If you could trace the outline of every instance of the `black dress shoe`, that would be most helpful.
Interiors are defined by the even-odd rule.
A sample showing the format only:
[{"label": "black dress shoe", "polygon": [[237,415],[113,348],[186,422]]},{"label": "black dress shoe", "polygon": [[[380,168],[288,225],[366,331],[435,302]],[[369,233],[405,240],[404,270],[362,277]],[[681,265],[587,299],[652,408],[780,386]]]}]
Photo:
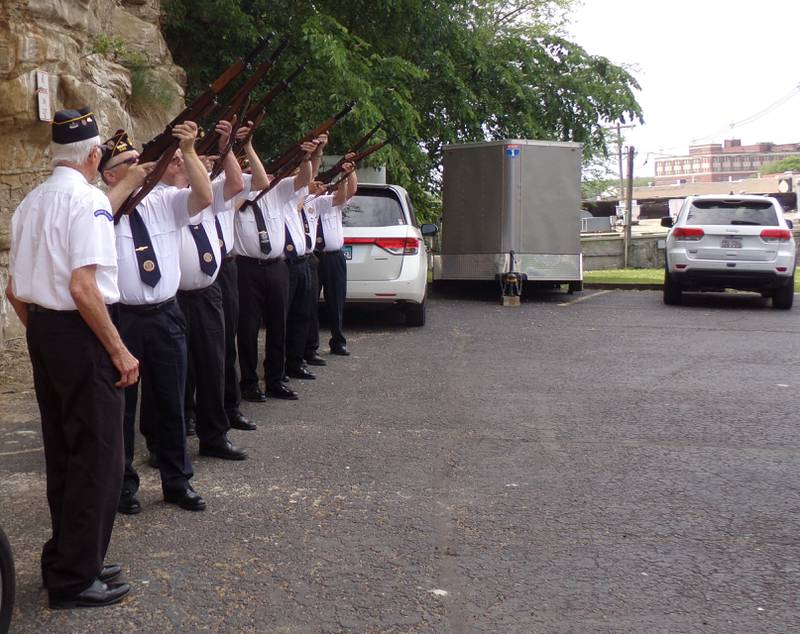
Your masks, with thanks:
[{"label": "black dress shoe", "polygon": [[224,441],[217,444],[212,444],[208,445],[201,443],[199,449],[200,455],[205,456],[214,457],[227,460],[244,460],[248,457],[246,451],[236,448],[227,438]]},{"label": "black dress shoe", "polygon": [[287,375],[292,378],[308,380],[313,380],[317,377],[311,372],[305,368],[301,367],[297,368],[287,369]]},{"label": "black dress shoe", "polygon": [[101,571],[98,576],[99,581],[106,583],[112,581],[118,577],[122,572],[122,568],[118,565],[112,564],[110,565],[104,565]]},{"label": "black dress shoe", "polygon": [[198,494],[189,486],[185,491],[165,494],[164,499],[166,503],[178,505],[180,508],[191,511],[201,511],[205,510],[206,504],[202,497]]},{"label": "black dress shoe", "polygon": [[188,437],[192,437],[196,436],[196,421],[194,417],[187,417],[185,420],[185,429],[186,427],[185,435]]},{"label": "black dress shoe", "polygon": [[257,425],[248,419],[239,411],[227,414],[232,429],[252,431],[257,429]]},{"label": "black dress shoe", "polygon": [[123,514],[132,515],[137,514],[141,512],[141,505],[135,494],[136,493],[122,492],[118,506],[118,512]]},{"label": "black dress shoe", "polygon": [[318,366],[326,366],[327,362],[315,351],[313,353],[309,353],[305,355],[305,360],[309,365]]},{"label": "black dress shoe", "polygon": [[242,399],[251,402],[262,403],[266,401],[266,396],[259,388],[255,387],[256,388],[242,389]]},{"label": "black dress shoe", "polygon": [[350,352],[346,348],[345,346],[336,346],[331,348],[330,352],[334,355],[345,356],[350,356]]},{"label": "black dress shoe", "polygon": [[100,607],[110,605],[118,602],[130,592],[130,585],[126,583],[104,583],[97,578],[89,587],[80,593],[71,596],[55,595],[51,594],[49,598],[49,608],[54,609],[68,609],[86,607]]},{"label": "black dress shoe", "polygon": [[268,388],[266,393],[269,397],[287,400],[298,400],[298,396],[296,392],[282,385],[278,386],[280,387],[274,388]]}]

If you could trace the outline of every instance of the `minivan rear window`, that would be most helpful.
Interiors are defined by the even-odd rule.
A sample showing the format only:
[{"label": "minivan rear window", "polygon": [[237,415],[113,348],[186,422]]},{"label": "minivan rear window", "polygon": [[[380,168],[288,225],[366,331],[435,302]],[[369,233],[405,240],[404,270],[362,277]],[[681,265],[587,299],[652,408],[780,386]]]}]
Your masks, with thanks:
[{"label": "minivan rear window", "polygon": [[407,224],[400,202],[392,191],[386,190],[362,190],[342,209],[343,227],[382,227],[403,225]]},{"label": "minivan rear window", "polygon": [[741,225],[778,226],[778,216],[772,203],[768,201],[756,201],[734,200],[723,201],[719,200],[698,200],[693,202],[687,214],[686,225]]}]

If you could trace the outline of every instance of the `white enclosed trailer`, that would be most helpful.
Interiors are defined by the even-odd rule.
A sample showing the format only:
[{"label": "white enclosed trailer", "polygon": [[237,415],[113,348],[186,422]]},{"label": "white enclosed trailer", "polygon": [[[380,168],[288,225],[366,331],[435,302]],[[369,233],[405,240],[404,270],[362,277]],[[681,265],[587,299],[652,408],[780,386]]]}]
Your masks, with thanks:
[{"label": "white enclosed trailer", "polygon": [[494,280],[511,271],[519,273],[523,280],[556,284],[568,283],[571,291],[582,289],[582,263],[579,213],[581,206],[580,184],[582,144],[524,140],[509,140],[446,146],[444,150],[443,207],[441,252],[433,257],[434,280]]}]

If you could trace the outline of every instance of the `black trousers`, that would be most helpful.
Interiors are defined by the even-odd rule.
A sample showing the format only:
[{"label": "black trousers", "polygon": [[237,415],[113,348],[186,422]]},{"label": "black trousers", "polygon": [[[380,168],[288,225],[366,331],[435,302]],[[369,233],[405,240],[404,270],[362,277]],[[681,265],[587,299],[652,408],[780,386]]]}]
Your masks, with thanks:
[{"label": "black trousers", "polygon": [[204,444],[216,444],[224,441],[230,426],[224,407],[225,355],[225,325],[221,290],[215,283],[201,290],[191,291],[178,291],[177,296],[178,303],[187,323],[188,376],[186,390],[187,401],[191,398],[195,405],[196,430],[200,442]]},{"label": "black trousers", "polygon": [[237,355],[236,340],[239,316],[239,304],[238,271],[235,258],[223,259],[222,266],[215,283],[221,291],[224,316],[225,336],[224,400],[224,407],[227,414],[231,415],[238,412],[241,403],[240,378],[237,366]]},{"label": "black trousers", "polygon": [[343,251],[334,251],[324,252],[320,258],[319,275],[326,306],[331,335],[329,342],[331,348],[346,346],[346,339],[343,333],[343,316],[347,285],[347,275],[346,262]]},{"label": "black trousers", "polygon": [[103,346],[77,312],[30,312],[26,335],[32,365],[35,390],[41,416],[47,480],[47,495],[52,525],[52,536],[44,545],[41,562],[44,585],[52,595],[71,595],[82,591],[92,583],[102,568],[112,531],[122,483],[124,460],[122,421],[123,413],[123,391],[113,385],[120,377]]},{"label": "black trousers", "polygon": [[[173,300],[155,310],[151,307],[131,307],[118,304],[119,332],[127,348],[140,362],[140,372],[143,394],[147,391],[152,401],[152,423],[149,433],[155,445],[164,493],[182,494],[186,489],[193,474],[192,466],[186,448],[184,416],[184,400],[187,372],[186,321],[177,303]],[[135,416],[138,398],[138,385],[125,389],[124,435],[125,439],[125,471],[122,488],[124,493],[135,493],[139,487],[139,477],[133,465],[135,441]]]},{"label": "black trousers", "polygon": [[286,368],[293,370],[299,369],[303,364],[308,334],[310,315],[310,302],[311,286],[309,257],[300,258],[287,260],[289,272],[289,292],[286,343]]},{"label": "black trousers", "polygon": [[262,320],[266,327],[266,336],[264,365],[265,381],[268,388],[279,388],[284,374],[286,353],[286,322],[289,291],[289,273],[286,263],[282,260],[261,264],[249,259],[237,258],[239,299],[239,316],[237,338],[242,391],[258,387],[258,335]]},{"label": "black trousers", "polygon": [[319,257],[314,253],[309,256],[309,273],[310,281],[309,304],[309,326],[306,340],[305,353],[306,357],[317,353],[319,348],[319,318],[318,309],[320,290],[319,267]]}]

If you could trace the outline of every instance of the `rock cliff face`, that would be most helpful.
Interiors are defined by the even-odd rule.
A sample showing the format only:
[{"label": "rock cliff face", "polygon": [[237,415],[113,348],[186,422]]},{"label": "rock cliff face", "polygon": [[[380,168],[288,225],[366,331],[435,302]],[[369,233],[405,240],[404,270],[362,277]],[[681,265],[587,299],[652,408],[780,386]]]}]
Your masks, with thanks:
[{"label": "rock cliff face", "polygon": [[[173,61],[159,28],[160,0],[3,0],[0,10],[0,174],[0,283],[6,287],[11,214],[20,200],[49,174],[49,123],[39,120],[37,100],[37,71],[47,71],[51,114],[60,109],[90,105],[97,115],[102,136],[110,136],[118,127],[132,131],[134,140],[139,145],[161,130],[166,122],[183,107],[184,73]],[[2,294],[0,301],[0,349],[6,336],[19,331],[20,326]]]}]

